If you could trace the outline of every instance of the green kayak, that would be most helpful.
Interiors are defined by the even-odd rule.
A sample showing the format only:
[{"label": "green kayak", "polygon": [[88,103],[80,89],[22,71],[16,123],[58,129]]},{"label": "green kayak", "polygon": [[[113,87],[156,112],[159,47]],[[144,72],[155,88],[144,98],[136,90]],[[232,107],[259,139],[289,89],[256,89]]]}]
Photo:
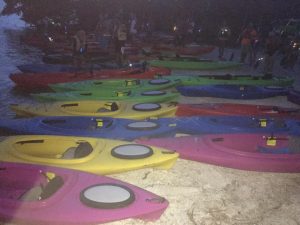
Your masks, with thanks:
[{"label": "green kayak", "polygon": [[86,90],[93,91],[107,89],[111,92],[111,90],[125,91],[132,90],[146,91],[149,90],[160,90],[169,88],[180,85],[181,80],[177,79],[160,78],[156,79],[151,80],[147,79],[143,80],[137,79],[116,79],[94,80],[88,80],[76,82],[62,83],[53,84],[49,85],[51,89],[57,92],[74,91]]},{"label": "green kayak", "polygon": [[245,85],[266,86],[290,86],[294,83],[294,79],[287,77],[275,77],[271,79],[264,79],[263,76],[254,76],[248,75],[250,76],[242,75],[231,75],[227,74],[229,75],[220,75],[212,76],[214,75],[204,76],[187,76],[183,75],[173,76],[172,77],[177,80],[181,80],[181,84],[184,86],[199,85],[216,85],[220,84],[227,85],[225,84],[234,85]]},{"label": "green kayak", "polygon": [[233,68],[239,67],[241,64],[237,62],[231,62],[215,61],[205,60],[185,59],[169,60],[165,59],[167,60],[152,60],[147,62],[152,66],[157,67],[163,67],[171,69],[186,70],[217,70]]},{"label": "green kayak", "polygon": [[151,102],[155,103],[173,101],[181,95],[177,92],[169,92],[157,90],[152,91],[141,91],[143,92],[135,91],[110,91],[112,92],[105,91],[94,91],[96,92],[88,91],[76,91],[56,93],[47,93],[31,94],[35,99],[42,101],[64,101],[85,100],[89,100],[112,101],[124,101],[140,103],[147,103]]}]

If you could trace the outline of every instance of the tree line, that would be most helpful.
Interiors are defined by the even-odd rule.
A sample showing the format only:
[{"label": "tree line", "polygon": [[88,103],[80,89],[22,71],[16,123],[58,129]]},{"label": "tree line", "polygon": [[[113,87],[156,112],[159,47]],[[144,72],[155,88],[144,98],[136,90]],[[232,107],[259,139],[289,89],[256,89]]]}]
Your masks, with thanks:
[{"label": "tree line", "polygon": [[20,15],[25,22],[37,26],[46,20],[63,25],[77,24],[82,28],[86,30],[93,30],[95,27],[101,15],[107,15],[111,17],[117,17],[121,20],[126,20],[132,15],[136,16],[138,21],[148,20],[152,23],[155,30],[169,30],[174,24],[187,19],[193,20],[197,25],[202,27],[207,32],[213,33],[224,20],[232,29],[232,31],[238,33],[250,22],[254,23],[258,27],[266,27],[279,20],[290,18],[297,18],[300,14],[300,0],[4,0],[6,5],[1,14],[7,15],[16,13]]}]

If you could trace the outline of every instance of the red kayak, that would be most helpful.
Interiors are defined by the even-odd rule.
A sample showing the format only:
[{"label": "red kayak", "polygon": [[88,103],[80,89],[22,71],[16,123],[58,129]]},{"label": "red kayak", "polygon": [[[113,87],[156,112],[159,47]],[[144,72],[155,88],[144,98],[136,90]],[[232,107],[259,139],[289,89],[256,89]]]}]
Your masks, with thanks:
[{"label": "red kayak", "polygon": [[123,69],[111,70],[107,70],[93,71],[92,73],[88,72],[72,73],[68,72],[52,73],[15,73],[10,75],[10,79],[17,85],[25,89],[35,89],[48,88],[48,84],[60,83],[71,82],[75,82],[84,80],[101,79],[127,78],[140,79],[151,79],[158,75],[170,75],[170,69],[152,67],[144,71],[138,68]]},{"label": "red kayak", "polygon": [[257,116],[280,117],[292,118],[296,119],[300,119],[300,109],[294,108],[286,108],[274,106],[260,105],[241,104],[225,103],[210,103],[206,104],[179,104],[177,109],[176,116],[188,116],[211,115],[215,115],[219,116],[230,115],[236,115]]}]

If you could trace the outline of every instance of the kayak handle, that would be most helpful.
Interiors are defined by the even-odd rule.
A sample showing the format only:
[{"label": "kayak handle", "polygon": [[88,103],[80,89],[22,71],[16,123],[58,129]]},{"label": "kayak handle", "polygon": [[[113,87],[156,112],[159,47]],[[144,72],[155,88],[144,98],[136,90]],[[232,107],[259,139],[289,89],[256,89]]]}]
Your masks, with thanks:
[{"label": "kayak handle", "polygon": [[154,203],[162,203],[166,201],[166,199],[162,197],[155,197],[157,198],[146,199],[147,202]]},{"label": "kayak handle", "polygon": [[62,107],[68,107],[79,106],[79,104],[77,103],[73,103],[69,104],[64,104],[60,106]]},{"label": "kayak handle", "polygon": [[15,143],[17,144],[21,144],[21,145],[25,144],[36,143],[44,143],[44,140],[29,140],[25,141],[19,141]]}]

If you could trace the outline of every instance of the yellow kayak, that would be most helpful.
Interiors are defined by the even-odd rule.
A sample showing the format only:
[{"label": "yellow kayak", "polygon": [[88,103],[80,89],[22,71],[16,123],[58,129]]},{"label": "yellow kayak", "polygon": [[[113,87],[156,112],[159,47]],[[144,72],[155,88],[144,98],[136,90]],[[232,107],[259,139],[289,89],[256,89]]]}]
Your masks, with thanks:
[{"label": "yellow kayak", "polygon": [[143,119],[151,117],[173,117],[177,109],[176,104],[172,103],[141,103],[137,104],[125,102],[116,102],[94,101],[69,101],[67,102],[44,103],[34,104],[13,104],[9,106],[14,112],[15,110],[17,116],[91,116],[112,117],[116,118],[139,119]]},{"label": "yellow kayak", "polygon": [[178,157],[178,153],[160,148],[147,146],[134,143],[104,139],[69,136],[28,135],[27,135],[25,136],[11,136],[4,139],[0,144],[0,157],[2,161],[26,163],[47,165],[73,169],[99,174],[109,174],[150,167],[156,167],[162,169],[168,169],[172,167]]}]

